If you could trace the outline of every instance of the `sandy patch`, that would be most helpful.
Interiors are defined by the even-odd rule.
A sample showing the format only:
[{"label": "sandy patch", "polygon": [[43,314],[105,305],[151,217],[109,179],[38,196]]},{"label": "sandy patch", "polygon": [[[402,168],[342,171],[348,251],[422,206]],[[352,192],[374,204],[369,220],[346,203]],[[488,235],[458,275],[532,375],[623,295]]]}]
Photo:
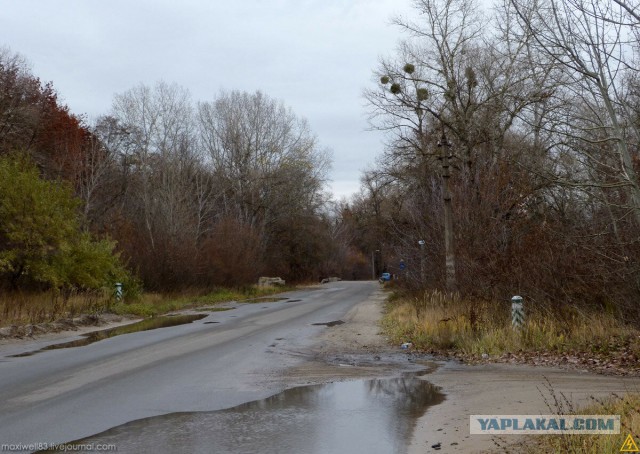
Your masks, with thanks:
[{"label": "sandy patch", "polygon": [[[509,435],[493,441],[491,435],[469,435],[469,416],[476,414],[518,415],[535,414],[556,414],[560,410],[556,407],[549,384],[561,403],[568,401],[575,411],[581,406],[592,403],[591,396],[602,398],[614,394],[640,391],[640,378],[603,376],[587,372],[580,372],[533,366],[496,364],[475,366],[448,363],[423,378],[442,388],[447,396],[444,402],[428,409],[426,413],[418,422],[410,453],[436,452],[431,446],[441,442],[442,452],[460,452],[471,453],[497,450],[496,440],[501,445],[522,441],[522,436]],[[563,408],[564,413],[572,408]]]}]

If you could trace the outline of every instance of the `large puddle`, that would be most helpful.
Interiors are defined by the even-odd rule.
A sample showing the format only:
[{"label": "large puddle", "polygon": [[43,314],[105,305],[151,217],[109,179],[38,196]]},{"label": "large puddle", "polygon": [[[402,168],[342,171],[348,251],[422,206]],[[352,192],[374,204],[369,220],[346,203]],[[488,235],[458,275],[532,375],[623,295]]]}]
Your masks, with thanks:
[{"label": "large puddle", "polygon": [[343,382],[293,388],[263,400],[255,401],[225,410],[210,412],[176,413],[134,421],[82,440],[75,443],[114,443],[120,452],[153,453],[180,452],[203,453],[385,453],[406,453],[416,421],[429,407],[444,401],[444,395],[435,387],[427,382],[414,377]]},{"label": "large puddle", "polygon": [[166,316],[147,319],[134,323],[104,330],[96,331],[84,334],[82,338],[73,341],[50,345],[37,350],[9,356],[11,357],[19,357],[30,356],[43,351],[84,346],[102,340],[120,335],[149,330],[170,327],[190,323],[208,316],[207,314],[192,314],[186,315]]}]

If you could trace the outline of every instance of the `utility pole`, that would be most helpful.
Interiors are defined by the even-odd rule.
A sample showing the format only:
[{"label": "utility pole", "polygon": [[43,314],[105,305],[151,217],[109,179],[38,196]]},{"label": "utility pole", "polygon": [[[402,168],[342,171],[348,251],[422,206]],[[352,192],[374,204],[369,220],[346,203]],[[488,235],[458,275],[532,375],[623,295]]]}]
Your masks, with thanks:
[{"label": "utility pole", "polygon": [[451,156],[450,150],[452,145],[447,139],[443,125],[441,138],[436,145],[440,148],[440,157],[437,159],[441,160],[442,166],[444,214],[445,257],[445,283],[447,291],[453,292],[457,290],[457,285],[455,267],[455,260],[452,209],[452,199],[450,189],[450,164],[449,160]]},{"label": "utility pole", "polygon": [[420,283],[423,287],[425,284],[425,275],[426,277],[425,268],[425,244],[426,244],[425,240],[420,239],[422,240],[417,241],[420,246]]},{"label": "utility pole", "polygon": [[372,279],[375,280],[376,280],[376,275],[375,258],[375,254],[379,253],[380,252],[379,250],[375,250],[375,253],[373,250],[371,253],[372,274]]}]

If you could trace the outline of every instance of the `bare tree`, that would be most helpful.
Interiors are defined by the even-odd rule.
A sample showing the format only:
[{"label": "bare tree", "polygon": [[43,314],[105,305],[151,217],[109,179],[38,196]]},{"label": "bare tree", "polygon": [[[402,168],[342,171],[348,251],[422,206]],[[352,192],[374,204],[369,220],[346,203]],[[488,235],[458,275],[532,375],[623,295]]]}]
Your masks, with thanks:
[{"label": "bare tree", "polygon": [[[478,188],[479,170],[475,164],[479,154],[496,155],[501,150],[505,136],[526,108],[541,101],[545,94],[531,85],[528,76],[529,68],[522,65],[527,51],[527,40],[505,40],[506,33],[493,35],[482,29],[486,22],[473,0],[419,0],[414,2],[421,22],[400,18],[395,21],[410,37],[400,46],[400,54],[396,59],[382,61],[377,73],[381,83],[377,89],[369,90],[364,94],[371,107],[371,120],[374,128],[389,131],[391,135],[388,145],[396,163],[404,162],[426,169],[433,169],[428,163],[438,158],[441,162],[443,180],[444,234],[446,249],[446,263],[447,287],[452,290],[456,288],[455,254],[451,193],[446,189],[451,169],[460,172],[465,190],[463,195],[480,203]],[[502,21],[503,30],[509,30],[511,24]],[[437,141],[446,146],[436,147]]]},{"label": "bare tree", "polygon": [[184,186],[189,183],[189,179],[185,178],[197,159],[193,142],[191,105],[188,91],[178,86],[160,82],[153,88],[141,85],[115,97],[112,114],[126,130],[134,146],[130,151],[129,161],[136,169],[135,175],[139,184],[138,196],[141,203],[141,210],[151,249],[156,249],[155,232],[162,227],[168,235],[174,237],[188,227],[184,222],[189,218],[183,214],[188,205],[189,192]]},{"label": "bare tree", "polygon": [[200,135],[204,150],[208,153],[215,173],[222,181],[226,207],[242,222],[266,231],[267,227],[292,210],[317,206],[320,201],[318,197],[325,181],[328,164],[327,155],[319,147],[305,120],[298,117],[283,105],[259,92],[252,94],[235,91],[221,94],[215,101],[200,103],[198,109]]},{"label": "bare tree", "polygon": [[[590,183],[607,187],[625,185],[629,196],[629,205],[637,222],[640,223],[640,182],[633,164],[631,137],[638,137],[634,119],[629,117],[629,106],[624,94],[624,82],[638,72],[632,64],[637,31],[636,3],[611,0],[539,0],[532,2],[510,0],[522,26],[535,40],[535,46],[553,60],[562,71],[568,82],[562,87],[573,101],[564,112],[568,120],[561,132],[568,141],[582,142],[582,146],[572,147],[575,152],[584,156],[583,164],[594,170],[605,168],[614,172],[617,181],[610,181],[611,174]],[[608,150],[612,151],[611,158],[607,155]],[[599,174],[591,172],[591,176]]]},{"label": "bare tree", "polygon": [[92,133],[87,142],[83,155],[84,161],[80,167],[81,171],[78,177],[77,191],[83,202],[83,221],[85,228],[88,227],[92,213],[97,209],[96,205],[99,191],[110,183],[115,183],[112,179],[114,169],[116,162],[116,152],[108,147],[108,119],[100,119],[97,124],[93,129]]},{"label": "bare tree", "polygon": [[39,119],[39,109],[34,101],[40,97],[40,85],[38,80],[31,74],[30,69],[25,59],[21,56],[12,52],[7,48],[0,47],[0,85],[1,89],[0,94],[0,154],[16,148],[29,149],[33,142]]}]

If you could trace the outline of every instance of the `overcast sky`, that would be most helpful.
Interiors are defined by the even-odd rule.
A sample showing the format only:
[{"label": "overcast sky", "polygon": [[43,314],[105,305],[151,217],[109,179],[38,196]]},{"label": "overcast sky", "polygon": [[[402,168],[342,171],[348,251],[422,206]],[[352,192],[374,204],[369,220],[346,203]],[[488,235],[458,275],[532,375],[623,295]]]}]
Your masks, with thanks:
[{"label": "overcast sky", "polygon": [[368,131],[362,90],[373,85],[372,75],[380,56],[391,56],[401,36],[399,30],[389,23],[393,15],[411,13],[411,0],[56,0],[0,0],[0,45],[23,55],[31,64],[34,74],[45,81],[52,81],[62,99],[75,114],[85,114],[90,120],[109,111],[114,96],[142,83],[152,85],[159,80],[176,83],[190,90],[194,100],[211,100],[222,90],[261,91],[291,107],[297,115],[308,119],[322,146],[333,150],[333,167],[330,188],[337,197],[347,196],[358,190],[360,171],[371,165],[383,148],[380,134]]}]

